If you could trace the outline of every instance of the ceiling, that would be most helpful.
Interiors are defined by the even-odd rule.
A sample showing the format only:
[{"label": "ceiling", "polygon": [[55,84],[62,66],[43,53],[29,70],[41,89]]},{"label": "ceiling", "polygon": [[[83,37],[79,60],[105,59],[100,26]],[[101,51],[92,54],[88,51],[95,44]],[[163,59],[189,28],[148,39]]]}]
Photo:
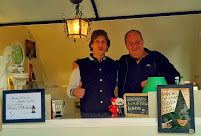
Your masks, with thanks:
[{"label": "ceiling", "polygon": [[[86,18],[91,18],[95,21],[111,20],[118,19],[138,18],[149,17],[167,16],[176,15],[197,14],[201,14],[201,0],[85,0],[79,5]],[[41,24],[58,23],[62,23],[62,18],[61,16],[64,12],[66,18],[75,18],[75,6],[68,0],[1,0],[0,15],[0,26],[24,25]]]}]

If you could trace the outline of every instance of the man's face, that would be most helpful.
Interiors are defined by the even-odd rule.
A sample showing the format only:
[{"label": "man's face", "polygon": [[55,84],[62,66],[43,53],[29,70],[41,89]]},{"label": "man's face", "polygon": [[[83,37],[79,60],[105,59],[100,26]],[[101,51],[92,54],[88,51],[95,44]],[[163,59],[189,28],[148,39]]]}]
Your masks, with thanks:
[{"label": "man's face", "polygon": [[99,36],[98,36],[94,39],[92,44],[91,47],[93,50],[94,55],[103,56],[104,56],[106,51],[107,51],[108,45],[107,44],[107,40],[105,36],[101,35]]},{"label": "man's face", "polygon": [[132,32],[128,33],[126,38],[126,42],[125,44],[129,52],[129,53],[132,57],[135,56],[141,56],[141,55],[144,51],[144,40],[142,40],[140,34],[136,32]]}]

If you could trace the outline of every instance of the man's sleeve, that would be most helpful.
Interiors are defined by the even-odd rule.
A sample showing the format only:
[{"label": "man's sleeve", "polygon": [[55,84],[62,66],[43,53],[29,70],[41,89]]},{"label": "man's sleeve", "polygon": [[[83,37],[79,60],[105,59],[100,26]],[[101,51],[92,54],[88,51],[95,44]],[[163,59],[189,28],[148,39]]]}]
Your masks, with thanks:
[{"label": "man's sleeve", "polygon": [[157,57],[155,55],[155,59],[157,63],[156,65],[157,69],[157,74],[158,76],[162,76],[165,77],[167,83],[170,84],[174,84],[175,82],[175,77],[178,76],[180,77],[180,74],[176,69],[173,64],[171,64],[167,58],[165,56],[158,52]]},{"label": "man's sleeve", "polygon": [[79,86],[81,79],[80,75],[80,71],[79,67],[74,70],[73,71],[71,75],[67,89],[67,94],[69,98],[76,98],[73,94],[73,90],[77,88]]}]

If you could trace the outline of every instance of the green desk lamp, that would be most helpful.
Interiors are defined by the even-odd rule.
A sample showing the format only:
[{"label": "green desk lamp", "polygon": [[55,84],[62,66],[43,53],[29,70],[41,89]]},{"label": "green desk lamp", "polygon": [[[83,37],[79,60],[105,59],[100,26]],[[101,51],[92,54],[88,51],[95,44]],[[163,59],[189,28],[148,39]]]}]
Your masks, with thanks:
[{"label": "green desk lamp", "polygon": [[167,83],[164,77],[149,77],[145,86],[142,92],[143,93],[145,93],[157,91],[157,85],[167,85]]}]

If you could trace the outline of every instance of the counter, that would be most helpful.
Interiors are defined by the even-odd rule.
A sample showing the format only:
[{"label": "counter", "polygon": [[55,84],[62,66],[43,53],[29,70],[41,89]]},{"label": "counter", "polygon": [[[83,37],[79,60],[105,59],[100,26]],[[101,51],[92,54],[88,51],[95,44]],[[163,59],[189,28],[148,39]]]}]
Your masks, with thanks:
[{"label": "counter", "polygon": [[[0,133],[1,136],[46,136],[44,135],[52,136],[56,136],[54,135],[61,136],[88,136],[92,135],[99,136],[105,136],[109,135],[113,136],[124,136],[122,135],[128,136],[132,135],[141,136],[162,136],[166,135],[173,136],[183,136],[188,135],[190,134],[167,133],[169,134],[163,133],[158,133],[158,127],[157,118],[134,118],[128,117],[130,118],[104,118],[70,119],[60,119],[48,120],[47,119],[45,123],[23,123],[3,124],[3,128],[1,132]],[[201,118],[195,118],[195,129],[196,133],[192,136],[200,136],[201,134]]]},{"label": "counter", "polygon": [[[156,92],[149,94],[150,99],[149,104],[149,118],[126,117],[114,118],[109,117],[107,118],[81,118],[79,113],[69,113],[65,114],[64,119],[59,119],[47,120],[43,123],[11,123],[3,124],[2,129],[0,136],[58,136],[89,136],[93,135],[98,136],[137,136],[186,136],[191,134],[183,133],[158,133],[157,105],[156,98]],[[195,134],[192,136],[201,136],[201,107],[200,105],[201,101],[200,97],[201,95],[201,91],[199,90],[194,92],[195,110]]]}]

